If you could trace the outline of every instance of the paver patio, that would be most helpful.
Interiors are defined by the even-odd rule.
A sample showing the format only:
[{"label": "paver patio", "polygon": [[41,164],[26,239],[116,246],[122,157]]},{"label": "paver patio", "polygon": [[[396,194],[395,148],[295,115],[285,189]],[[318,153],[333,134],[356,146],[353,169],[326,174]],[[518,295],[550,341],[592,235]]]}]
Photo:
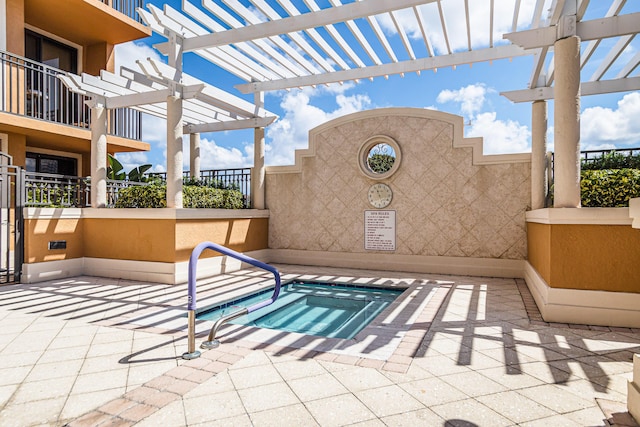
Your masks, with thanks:
[{"label": "paver patio", "polygon": [[[179,357],[187,349],[185,308],[186,286],[173,286],[90,277],[0,287],[0,426],[60,425],[81,426],[114,425],[166,426],[407,425],[457,425],[462,426],[535,425],[592,426],[633,423],[626,412],[626,387],[632,371],[632,354],[640,351],[640,330],[624,328],[610,328],[544,323],[522,280],[287,266],[278,266],[284,277],[359,283],[379,283],[410,288],[400,302],[377,318],[378,326],[387,330],[366,343],[316,338],[231,325],[222,329],[222,345],[189,362]],[[260,272],[244,270],[199,283],[198,303],[202,305],[266,285]],[[205,322],[198,325],[198,344],[212,323]]]}]

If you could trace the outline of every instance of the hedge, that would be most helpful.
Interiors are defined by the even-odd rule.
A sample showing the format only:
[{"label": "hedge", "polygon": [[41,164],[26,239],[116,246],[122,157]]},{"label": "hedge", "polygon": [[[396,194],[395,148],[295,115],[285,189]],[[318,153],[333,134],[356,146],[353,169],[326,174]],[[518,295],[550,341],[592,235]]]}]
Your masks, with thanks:
[{"label": "hedge", "polygon": [[640,197],[640,169],[607,169],[605,170],[581,170],[581,203],[583,207],[628,207],[630,198]]},{"label": "hedge", "polygon": [[[229,189],[222,189],[189,185],[183,186],[183,206],[186,208],[209,208],[240,209],[244,208],[244,196],[240,191]],[[162,208],[166,207],[166,184],[152,184],[145,186],[134,186],[122,189],[118,192],[118,198],[115,205],[116,208]]]}]

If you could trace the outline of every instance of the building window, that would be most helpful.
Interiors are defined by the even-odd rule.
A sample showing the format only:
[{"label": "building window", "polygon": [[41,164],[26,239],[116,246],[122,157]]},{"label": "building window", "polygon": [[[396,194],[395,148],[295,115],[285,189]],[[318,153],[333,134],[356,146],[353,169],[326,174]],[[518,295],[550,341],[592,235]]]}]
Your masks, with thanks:
[{"label": "building window", "polygon": [[61,70],[70,72],[77,73],[77,49],[74,48],[31,31],[25,29],[25,55],[27,58]]},{"label": "building window", "polygon": [[26,155],[26,171],[31,172],[54,174],[72,176],[77,176],[77,159],[59,156],[37,153],[28,152]]}]

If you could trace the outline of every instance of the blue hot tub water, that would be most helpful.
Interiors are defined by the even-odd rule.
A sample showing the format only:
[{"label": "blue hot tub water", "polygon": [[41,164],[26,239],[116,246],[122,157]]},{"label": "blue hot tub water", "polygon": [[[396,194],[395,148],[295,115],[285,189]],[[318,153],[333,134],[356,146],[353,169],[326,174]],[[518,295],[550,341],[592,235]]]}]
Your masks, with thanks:
[{"label": "blue hot tub water", "polygon": [[[305,282],[293,282],[283,286],[279,297],[273,304],[231,321],[230,323],[329,337],[348,339],[352,338],[399,296],[403,290]],[[266,290],[253,295],[213,307],[198,314],[196,318],[213,321],[242,307],[248,307],[267,298],[273,290]]]}]

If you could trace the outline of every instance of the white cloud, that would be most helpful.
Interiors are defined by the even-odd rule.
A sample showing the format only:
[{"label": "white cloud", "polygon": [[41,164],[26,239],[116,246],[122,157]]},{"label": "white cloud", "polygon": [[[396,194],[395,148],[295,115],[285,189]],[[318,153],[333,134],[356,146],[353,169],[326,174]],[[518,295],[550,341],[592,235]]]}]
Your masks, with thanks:
[{"label": "white cloud", "polygon": [[132,169],[144,164],[148,164],[147,153],[145,152],[131,152],[129,153],[119,153],[115,155],[117,159],[123,166],[124,172],[129,173]]},{"label": "white cloud", "polygon": [[484,104],[488,92],[492,92],[483,84],[476,84],[472,85],[469,85],[458,90],[444,90],[439,93],[436,99],[437,103],[456,102],[461,104],[460,112],[467,117],[471,117],[476,113],[480,111]]},{"label": "white cloud", "polygon": [[528,127],[517,122],[509,120],[505,121],[496,119],[496,112],[479,113],[472,122],[471,126],[466,135],[474,138],[474,136],[483,137],[485,154],[493,154],[520,153],[530,151],[530,138],[531,134]]},{"label": "white cloud", "polygon": [[[332,119],[365,109],[372,103],[368,96],[360,94],[348,96],[343,93],[347,88],[335,87],[328,89],[309,89],[295,90],[288,93],[283,97],[280,105],[286,114],[268,128],[266,134],[268,141],[266,148],[265,160],[268,165],[285,165],[294,163],[295,149],[308,148],[308,131],[313,128]],[[328,92],[332,94],[338,93],[335,98],[337,108],[332,111],[326,111],[311,104],[311,97]]]},{"label": "white cloud", "polygon": [[470,124],[466,129],[465,136],[472,137],[482,137],[484,144],[484,153],[489,154],[520,153],[530,151],[530,131],[528,127],[512,120],[498,120],[496,112],[483,112],[488,95],[495,92],[483,84],[476,84],[463,87],[457,90],[444,90],[439,93],[436,99],[438,103],[454,102],[460,104],[460,111]]},{"label": "white cloud", "polygon": [[[213,140],[201,137],[200,144],[200,157],[201,161],[200,166],[201,170],[238,168],[249,167],[253,165],[253,144],[244,143],[242,150],[234,147],[228,148],[220,146]],[[189,138],[185,137],[183,156],[183,162],[186,170],[190,168],[190,149]]]},{"label": "white cloud", "polygon": [[151,58],[162,62],[166,62],[157,51],[147,44],[132,42],[130,42],[119,44],[115,46],[115,66],[116,74],[119,74],[120,67],[123,66],[135,70],[140,70],[136,63],[137,60],[143,60],[147,58]]},{"label": "white cloud", "polygon": [[626,146],[637,145],[640,138],[640,103],[640,92],[632,92],[624,96],[617,104],[617,109],[606,108],[598,106],[585,109],[581,115],[581,139],[582,149],[588,149],[584,147],[596,147],[611,148],[614,146]]}]

